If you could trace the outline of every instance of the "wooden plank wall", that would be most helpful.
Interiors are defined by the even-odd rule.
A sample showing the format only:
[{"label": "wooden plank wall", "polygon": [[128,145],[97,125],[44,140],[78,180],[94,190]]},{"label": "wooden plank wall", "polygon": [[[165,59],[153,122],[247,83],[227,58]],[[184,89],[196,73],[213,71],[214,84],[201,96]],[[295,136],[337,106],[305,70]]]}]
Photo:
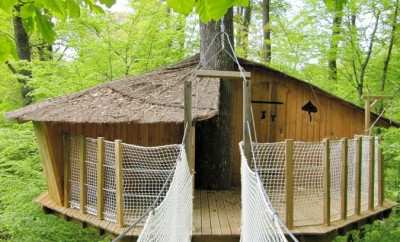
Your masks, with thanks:
[{"label": "wooden plank wall", "polygon": [[[48,145],[47,149],[49,149],[51,154],[53,154],[52,163],[56,165],[55,169],[57,178],[56,179],[59,187],[63,187],[63,179],[64,169],[62,159],[63,161],[63,147],[62,138],[64,133],[67,133],[75,135],[82,135],[92,138],[103,137],[107,140],[113,141],[117,139],[121,139],[125,143],[147,146],[153,146],[169,144],[182,143],[183,129],[182,124],[172,123],[163,123],[145,124],[129,123],[107,124],[82,124],[60,123],[39,123],[47,129],[45,144],[52,144],[52,146]],[[63,194],[56,194],[53,189],[49,189],[49,194],[58,205],[62,206],[63,202]],[[49,179],[50,176],[47,174],[48,183],[54,183],[54,179]],[[44,160],[42,161],[46,164],[50,161]]]},{"label": "wooden plank wall", "polygon": [[[290,139],[306,141],[319,141],[325,138],[334,138],[351,137],[356,134],[362,134],[364,127],[364,112],[363,111],[312,88],[309,85],[301,83],[289,77],[280,75],[273,72],[264,70],[257,68],[246,68],[247,71],[251,71],[252,75],[252,100],[262,99],[260,100],[282,101],[284,105],[253,104],[254,116],[258,142],[271,142],[282,141],[286,139]],[[240,156],[237,143],[242,140],[242,85],[241,81],[234,81],[234,98],[233,103],[235,112],[233,121],[232,164],[232,184],[235,186],[240,186]],[[302,106],[311,100],[318,109],[318,113],[312,115],[312,120],[310,121],[308,113],[301,110]],[[266,119],[261,119],[263,110],[266,114]],[[275,117],[273,122],[271,115]]]}]

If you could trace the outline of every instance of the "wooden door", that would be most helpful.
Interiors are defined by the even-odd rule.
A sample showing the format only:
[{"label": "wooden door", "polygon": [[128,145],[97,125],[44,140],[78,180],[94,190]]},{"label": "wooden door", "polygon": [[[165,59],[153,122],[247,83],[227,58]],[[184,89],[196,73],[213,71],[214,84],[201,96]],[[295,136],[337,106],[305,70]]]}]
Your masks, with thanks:
[{"label": "wooden door", "polygon": [[270,124],[271,116],[271,105],[264,103],[255,103],[259,102],[271,101],[271,96],[270,83],[266,81],[254,81],[252,87],[252,101],[256,101],[252,103],[253,113],[256,131],[258,142],[270,142],[271,140]]}]

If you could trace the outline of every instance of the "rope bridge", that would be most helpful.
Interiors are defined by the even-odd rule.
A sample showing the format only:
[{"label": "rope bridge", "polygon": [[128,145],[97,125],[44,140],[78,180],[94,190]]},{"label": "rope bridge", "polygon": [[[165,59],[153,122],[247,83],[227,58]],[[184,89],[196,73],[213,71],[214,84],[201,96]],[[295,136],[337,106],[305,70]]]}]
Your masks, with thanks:
[{"label": "rope bridge", "polygon": [[[179,242],[190,241],[192,229],[192,197],[193,191],[192,176],[190,172],[184,147],[180,144],[154,147],[144,147],[118,142],[114,142],[71,136],[69,142],[70,177],[69,182],[70,191],[69,200],[69,206],[110,222],[119,224],[123,226],[129,225],[128,229],[115,240],[116,242],[137,225],[144,226],[138,238],[138,242],[153,241]],[[99,162],[102,156],[103,160]]]}]

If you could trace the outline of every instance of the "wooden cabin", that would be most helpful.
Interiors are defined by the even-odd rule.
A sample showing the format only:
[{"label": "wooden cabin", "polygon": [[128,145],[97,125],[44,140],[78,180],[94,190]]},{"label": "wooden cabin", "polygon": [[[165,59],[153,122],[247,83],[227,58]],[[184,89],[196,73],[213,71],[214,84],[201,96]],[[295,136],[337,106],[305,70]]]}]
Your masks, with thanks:
[{"label": "wooden cabin", "polygon": [[[102,137],[107,140],[119,139],[126,143],[148,146],[154,146],[182,142],[184,113],[184,81],[190,78],[199,60],[198,55],[172,66],[134,77],[130,77],[99,85],[83,91],[33,104],[15,111],[7,113],[7,117],[18,122],[33,121],[42,161],[48,185],[48,194],[40,201],[43,206],[60,212],[64,202],[64,159],[63,134],[70,134],[95,138]],[[261,142],[272,142],[290,139],[309,141],[318,141],[324,138],[349,137],[364,133],[364,109],[331,94],[313,85],[261,64],[241,59],[239,60],[246,71],[251,72],[252,105],[257,139]],[[242,80],[233,80],[232,103],[232,123],[228,124],[231,128],[231,178],[232,190],[219,192],[200,190],[195,191],[193,241],[204,241],[212,235],[220,236],[230,241],[238,240],[240,221],[240,193],[238,189],[240,185],[240,158],[238,144],[242,139],[243,128],[242,99]],[[192,85],[192,115],[195,122],[195,157],[196,187],[208,189],[212,188],[204,177],[212,168],[211,163],[220,161],[209,160],[208,149],[222,144],[216,144],[213,138],[213,133],[207,131],[214,125],[219,113],[219,78],[194,78]],[[382,117],[377,124],[386,127],[397,124]],[[372,114],[370,118],[374,120],[378,115]]]}]

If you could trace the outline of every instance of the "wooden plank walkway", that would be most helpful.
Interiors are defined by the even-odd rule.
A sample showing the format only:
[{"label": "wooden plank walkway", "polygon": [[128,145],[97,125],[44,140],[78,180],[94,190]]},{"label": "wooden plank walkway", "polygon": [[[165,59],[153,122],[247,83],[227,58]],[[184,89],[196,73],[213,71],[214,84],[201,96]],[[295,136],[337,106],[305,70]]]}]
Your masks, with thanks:
[{"label": "wooden plank walkway", "polygon": [[[240,220],[241,206],[240,189],[234,190],[218,191],[200,190],[196,190],[194,195],[193,208],[193,231],[192,242],[238,242],[240,238]],[[310,226],[297,226],[291,231],[297,236],[304,238],[304,236],[323,236],[333,232],[341,230],[346,227],[350,227],[381,216],[390,211],[396,204],[385,200],[384,206],[372,211],[368,211],[361,214],[361,216],[351,216],[347,219],[334,222],[329,226],[320,225]],[[74,219],[103,230],[112,234],[120,234],[124,229],[113,223],[107,222],[103,220],[98,220],[96,216],[85,214],[81,214],[80,210],[58,206],[52,201],[46,192],[35,200],[43,207],[62,215],[65,217]],[[140,233],[143,227],[139,227],[129,233],[133,242]],[[313,208],[311,207],[298,212],[304,217],[307,213],[312,213]]]}]

